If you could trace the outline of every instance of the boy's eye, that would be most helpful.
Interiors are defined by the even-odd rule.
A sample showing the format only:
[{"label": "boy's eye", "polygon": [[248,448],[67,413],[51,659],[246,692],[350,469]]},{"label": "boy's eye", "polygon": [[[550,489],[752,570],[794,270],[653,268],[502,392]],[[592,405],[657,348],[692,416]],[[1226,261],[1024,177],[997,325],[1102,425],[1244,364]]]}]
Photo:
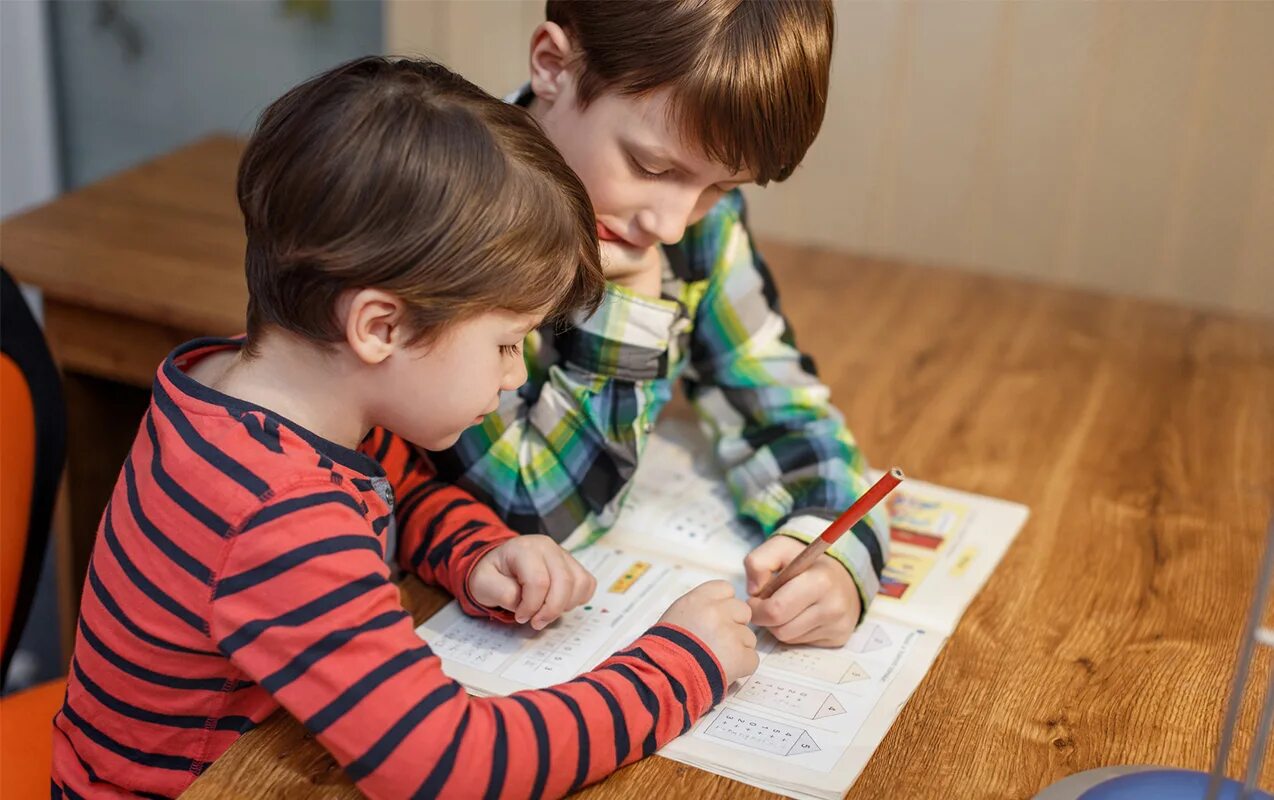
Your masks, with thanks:
[{"label": "boy's eye", "polygon": [[636,158],[629,154],[628,159],[631,167],[635,174],[645,179],[649,179],[653,180],[661,178],[667,175],[668,171],[654,172],[644,167]]},{"label": "boy's eye", "polygon": [[519,355],[521,351],[521,343],[513,345],[500,345],[500,351],[502,355],[511,357]]}]

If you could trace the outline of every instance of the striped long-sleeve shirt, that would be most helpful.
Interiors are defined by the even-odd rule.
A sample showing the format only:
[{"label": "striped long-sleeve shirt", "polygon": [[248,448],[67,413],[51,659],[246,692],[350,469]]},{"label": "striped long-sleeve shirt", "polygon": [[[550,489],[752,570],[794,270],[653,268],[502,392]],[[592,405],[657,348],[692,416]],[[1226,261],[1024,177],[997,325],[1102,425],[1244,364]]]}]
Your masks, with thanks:
[{"label": "striped long-sleeve shirt", "polygon": [[700,640],[677,626],[657,625],[597,668],[557,687],[499,698],[472,699],[447,675],[401,605],[389,561],[453,592],[470,615],[508,616],[479,606],[464,588],[468,574],[482,556],[514,534],[486,508],[453,486],[434,481],[410,446],[378,429],[358,452],[329,442],[267,410],[206,388],[183,372],[206,355],[240,346],[237,340],[198,340],[180,348],[160,367],[145,417],[100,525],[85,587],[64,707],[54,719],[53,797],[176,796],[241,735],[281,707],[299,719],[335,757],[363,792],[372,797],[493,797],[560,796],[649,753],[685,730],[724,695],[722,668]]},{"label": "striped long-sleeve shirt", "polygon": [[[525,350],[530,379],[519,391],[504,393],[499,409],[445,452],[429,454],[443,479],[454,481],[494,507],[517,531],[548,534],[561,542],[581,527],[591,542],[613,524],[651,430],[679,378],[713,440],[740,515],[768,535],[780,532],[808,543],[870,486],[863,454],[835,408],[812,360],[797,348],[790,325],[780,310],[777,288],[746,227],[743,195],[737,190],[728,194],[674,246],[667,247],[661,298],[642,297],[611,283],[599,312],[564,332],[544,329],[529,337]],[[887,557],[889,522],[883,503],[828,551],[852,574],[865,610],[879,590],[879,578]],[[531,97],[526,88],[508,99],[524,105]]]}]

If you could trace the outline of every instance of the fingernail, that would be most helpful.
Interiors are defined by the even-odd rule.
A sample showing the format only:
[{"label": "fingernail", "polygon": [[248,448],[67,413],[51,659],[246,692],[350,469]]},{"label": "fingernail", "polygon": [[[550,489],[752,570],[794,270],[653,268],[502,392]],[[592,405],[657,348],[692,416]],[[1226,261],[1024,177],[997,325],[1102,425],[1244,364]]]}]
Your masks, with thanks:
[{"label": "fingernail", "polygon": [[527,622],[527,617],[520,615],[515,615],[515,621],[519,624],[523,624]]}]

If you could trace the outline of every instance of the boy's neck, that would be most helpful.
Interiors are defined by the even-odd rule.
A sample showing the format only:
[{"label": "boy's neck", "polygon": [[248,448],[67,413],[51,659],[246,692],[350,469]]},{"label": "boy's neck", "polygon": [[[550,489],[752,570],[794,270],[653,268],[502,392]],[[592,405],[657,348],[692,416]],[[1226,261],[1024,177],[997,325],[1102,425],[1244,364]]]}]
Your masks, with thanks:
[{"label": "boy's neck", "polygon": [[200,383],[225,395],[266,408],[319,436],[347,448],[356,448],[371,427],[349,365],[338,353],[326,350],[286,333],[273,331],[258,343],[255,357],[249,357],[241,350],[207,357],[193,366],[187,374]]},{"label": "boy's neck", "polygon": [[542,100],[533,95],[529,102],[525,107],[528,114],[540,124],[543,125],[544,104]]}]

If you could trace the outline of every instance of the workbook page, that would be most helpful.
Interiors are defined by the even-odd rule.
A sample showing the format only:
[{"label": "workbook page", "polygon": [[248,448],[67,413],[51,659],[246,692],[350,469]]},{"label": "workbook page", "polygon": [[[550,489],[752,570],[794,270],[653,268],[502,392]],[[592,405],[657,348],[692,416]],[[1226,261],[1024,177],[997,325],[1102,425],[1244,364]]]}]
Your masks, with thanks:
[{"label": "workbook page", "polygon": [[[784,645],[758,629],[761,662],[755,674],[728,688],[725,700],[698,721],[688,733],[662,748],[659,754],[794,797],[840,797],[847,791],[937,656],[945,640],[1027,517],[1022,506],[908,480],[888,500],[892,512],[891,551],[879,596],[850,640],[839,649]],[[705,439],[693,426],[677,421],[653,436],[615,526],[595,544],[587,544],[581,535],[565,543],[599,582],[593,599],[568,613],[544,631],[466,617],[453,602],[417,630],[443,660],[443,669],[476,694],[504,694],[561,683],[589,670],[643,634],[680,595],[707,580],[724,579],[734,583],[737,597],[746,597],[743,557],[763,540],[738,518],[724,481]]]},{"label": "workbook page", "polygon": [[891,519],[890,554],[883,573],[880,592],[872,606],[882,613],[946,634],[953,633],[963,613],[990,576],[1028,517],[1028,508],[1019,504],[961,492],[908,478],[887,500]]},{"label": "workbook page", "polygon": [[[908,478],[886,500],[891,516],[890,551],[874,606],[879,612],[922,628],[950,634],[1027,519],[1028,509],[1019,504],[954,490]],[[741,521],[713,453],[703,435],[689,422],[676,421],[660,429],[649,443],[619,518],[602,541],[661,552],[712,571],[741,571],[743,558],[764,540],[757,532]],[[874,470],[870,476],[874,482],[882,473]],[[568,540],[567,546],[581,546],[578,540]]]},{"label": "workbook page", "polygon": [[648,629],[679,596],[709,580],[732,579],[740,596],[743,591],[741,570],[734,573],[709,571],[655,554],[613,545],[605,541],[576,553],[577,559],[596,577],[599,587],[590,601],[568,612],[543,631],[537,632],[528,625],[513,625],[466,616],[454,601],[423,624],[417,631],[443,660],[443,671],[479,694],[503,694],[529,688],[541,688],[569,680],[599,664],[616,651],[624,648]]},{"label": "workbook page", "polygon": [[[837,796],[847,789],[940,649],[944,637],[871,611],[844,647],[830,648],[785,645],[758,629],[761,665],[754,675],[729,687],[726,698],[684,736],[666,746],[660,754],[757,785],[803,796]],[[504,695],[527,688],[541,688],[564,682],[592,668],[639,637],[677,597],[706,580],[720,578],[732,581],[741,597],[744,574],[740,560],[732,571],[711,571],[671,560],[668,555],[612,546],[607,539],[576,554],[600,582],[594,597],[543,631],[465,616],[454,602],[417,630],[443,660],[443,670],[478,694]]]},{"label": "workbook page", "polygon": [[935,659],[945,639],[941,636],[879,616],[872,612],[844,647],[832,649],[783,645],[767,634],[761,636],[761,663],[755,674],[733,685],[725,701],[705,715],[690,732],[659,750],[661,755],[790,796],[839,798],[848,790]]}]

